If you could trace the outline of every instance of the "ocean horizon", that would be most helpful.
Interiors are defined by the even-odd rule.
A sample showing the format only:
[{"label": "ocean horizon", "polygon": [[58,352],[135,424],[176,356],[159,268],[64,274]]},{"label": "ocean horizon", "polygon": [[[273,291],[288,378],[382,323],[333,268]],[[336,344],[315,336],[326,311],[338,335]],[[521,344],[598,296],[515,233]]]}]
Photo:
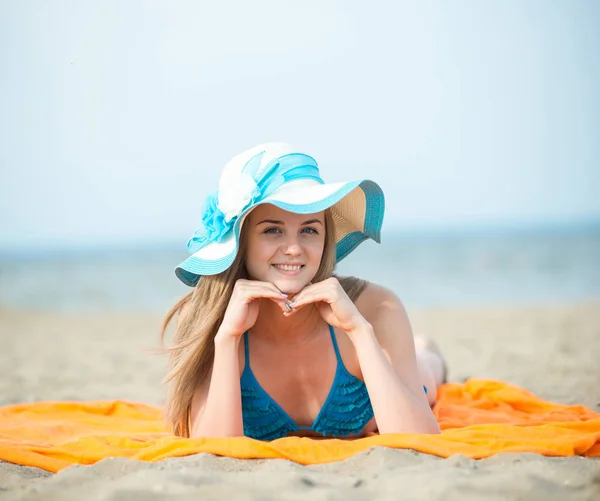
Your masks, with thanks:
[{"label": "ocean horizon", "polygon": [[[384,231],[381,245],[367,240],[337,266],[337,275],[355,275],[391,288],[404,302],[407,308],[488,306],[498,304],[519,305],[585,301],[600,298],[600,222],[588,222],[580,224],[556,224],[448,227],[434,230],[430,228],[388,229]],[[0,308],[35,309],[68,312],[102,312],[106,311],[164,313],[177,299],[190,290],[178,281],[173,272],[176,265],[188,256],[184,243],[166,242],[113,244],[99,243],[94,247],[67,246],[50,249],[0,250]]]}]

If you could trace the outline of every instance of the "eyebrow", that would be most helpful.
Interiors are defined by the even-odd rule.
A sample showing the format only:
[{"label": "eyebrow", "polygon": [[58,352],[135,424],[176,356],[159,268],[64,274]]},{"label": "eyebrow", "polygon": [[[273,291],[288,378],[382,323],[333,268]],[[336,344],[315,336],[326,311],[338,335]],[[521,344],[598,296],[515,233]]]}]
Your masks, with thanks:
[{"label": "eyebrow", "polygon": [[[282,221],[272,220],[267,219],[259,222],[257,225],[268,223],[269,224],[275,224],[282,225],[286,224]],[[311,219],[313,220],[309,220],[302,223],[302,226],[316,223],[323,224],[319,219]]]}]

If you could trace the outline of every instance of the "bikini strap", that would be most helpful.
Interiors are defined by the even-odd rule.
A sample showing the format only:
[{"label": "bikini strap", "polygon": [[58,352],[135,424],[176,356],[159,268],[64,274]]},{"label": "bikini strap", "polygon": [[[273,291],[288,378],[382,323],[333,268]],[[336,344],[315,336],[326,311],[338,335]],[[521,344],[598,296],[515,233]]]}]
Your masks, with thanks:
[{"label": "bikini strap", "polygon": [[248,330],[244,334],[244,340],[245,360],[245,367],[250,367],[249,350]]},{"label": "bikini strap", "polygon": [[329,328],[332,341],[336,355],[337,360],[340,362],[342,361],[337,341],[333,327],[329,324]]}]

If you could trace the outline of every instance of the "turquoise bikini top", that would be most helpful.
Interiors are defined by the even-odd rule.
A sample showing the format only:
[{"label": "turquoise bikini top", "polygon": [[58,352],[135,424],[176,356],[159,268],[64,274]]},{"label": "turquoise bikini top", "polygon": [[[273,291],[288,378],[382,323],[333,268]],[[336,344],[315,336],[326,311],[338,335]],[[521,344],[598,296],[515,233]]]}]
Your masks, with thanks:
[{"label": "turquoise bikini top", "polygon": [[374,416],[372,407],[365,383],[349,373],[344,366],[333,329],[329,326],[330,333],[337,360],[337,367],[334,380],[328,396],[311,427],[299,427],[285,411],[270,397],[257,381],[250,367],[248,332],[244,333],[245,353],[245,367],[241,377],[241,387],[244,434],[249,437],[261,440],[272,440],[286,436],[290,433],[305,430],[315,431],[325,436],[346,436],[360,433],[366,425]]}]

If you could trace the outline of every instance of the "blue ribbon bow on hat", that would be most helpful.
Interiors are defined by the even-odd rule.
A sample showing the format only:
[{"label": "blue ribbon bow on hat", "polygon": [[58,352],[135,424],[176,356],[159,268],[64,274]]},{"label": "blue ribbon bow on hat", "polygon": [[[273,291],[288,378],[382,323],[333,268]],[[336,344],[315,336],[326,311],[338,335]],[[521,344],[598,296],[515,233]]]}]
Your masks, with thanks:
[{"label": "blue ribbon bow on hat", "polygon": [[189,253],[195,253],[210,242],[219,242],[229,233],[240,216],[275,192],[278,188],[290,181],[305,178],[315,179],[323,184],[316,161],[310,156],[299,153],[287,154],[272,160],[258,173],[265,150],[250,159],[244,166],[239,174],[223,175],[220,181],[220,189],[207,196],[203,207],[202,224],[203,228],[197,230],[187,243]]}]

